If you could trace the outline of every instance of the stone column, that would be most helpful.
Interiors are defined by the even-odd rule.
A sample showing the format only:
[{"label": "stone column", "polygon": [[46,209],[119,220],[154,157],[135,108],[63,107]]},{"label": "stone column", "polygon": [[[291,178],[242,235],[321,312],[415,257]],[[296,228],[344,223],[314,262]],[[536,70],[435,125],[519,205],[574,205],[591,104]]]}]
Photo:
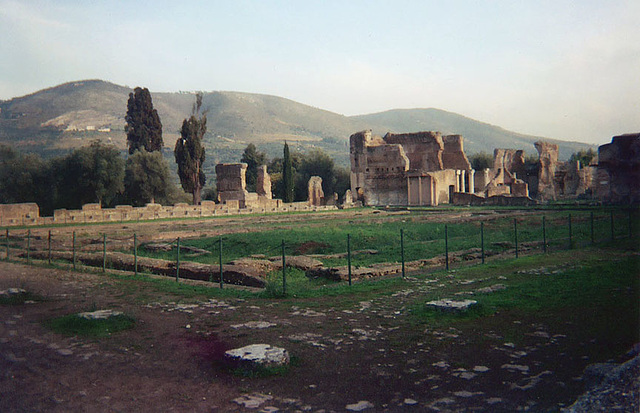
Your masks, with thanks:
[{"label": "stone column", "polygon": [[461,180],[460,176],[461,172],[460,170],[456,170],[456,183],[455,192],[460,192],[460,184]]},{"label": "stone column", "polygon": [[469,193],[473,194],[474,192],[475,194],[475,179],[474,174],[475,176],[475,170],[471,169],[469,172]]},{"label": "stone column", "polygon": [[462,170],[460,176],[461,180],[460,187],[461,188],[459,192],[466,192],[465,183],[465,179],[466,171],[464,170]]}]

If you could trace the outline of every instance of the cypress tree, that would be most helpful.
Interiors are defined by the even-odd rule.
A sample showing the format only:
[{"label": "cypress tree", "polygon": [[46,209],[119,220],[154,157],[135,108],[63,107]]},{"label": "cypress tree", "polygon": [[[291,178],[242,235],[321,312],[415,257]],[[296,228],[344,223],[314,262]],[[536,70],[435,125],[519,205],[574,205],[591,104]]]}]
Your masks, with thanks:
[{"label": "cypress tree", "polygon": [[292,162],[288,145],[285,140],[284,150],[283,167],[284,200],[282,201],[287,202],[293,202],[294,198],[294,184],[293,175]]},{"label": "cypress tree", "polygon": [[145,150],[149,152],[156,151],[161,151],[163,146],[162,127],[158,113],[154,108],[149,90],[145,88],[136,87],[133,93],[129,93],[129,99],[127,104],[126,125],[125,129],[127,133],[127,140],[129,147],[129,155],[133,154],[137,150]]},{"label": "cypress tree", "polygon": [[206,180],[202,167],[205,160],[205,149],[202,144],[202,140],[207,129],[206,122],[206,115],[195,117],[200,111],[202,103],[202,95],[197,93],[195,106],[189,119],[184,119],[181,130],[181,137],[177,140],[174,151],[175,160],[178,165],[178,173],[183,189],[193,195],[193,204],[198,206],[201,202],[201,192]]}]

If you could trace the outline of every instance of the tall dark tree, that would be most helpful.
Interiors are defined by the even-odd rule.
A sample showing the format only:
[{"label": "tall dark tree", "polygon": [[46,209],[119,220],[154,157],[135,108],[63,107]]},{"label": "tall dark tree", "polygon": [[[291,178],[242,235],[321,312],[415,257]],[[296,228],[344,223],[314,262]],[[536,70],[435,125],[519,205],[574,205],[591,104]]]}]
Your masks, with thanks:
[{"label": "tall dark tree", "polygon": [[196,99],[190,118],[183,121],[181,132],[181,137],[177,140],[174,151],[175,160],[178,166],[178,173],[183,189],[193,195],[193,204],[197,205],[201,203],[201,193],[206,181],[205,175],[202,170],[202,166],[205,160],[205,150],[202,144],[202,140],[207,129],[206,122],[206,114],[200,113],[203,95],[198,92]]},{"label": "tall dark tree", "polygon": [[294,181],[292,163],[289,147],[286,141],[284,146],[283,163],[283,179],[284,193],[283,202],[293,202],[294,198]]},{"label": "tall dark tree", "polygon": [[263,152],[259,152],[254,144],[250,143],[245,149],[240,161],[248,165],[246,173],[246,184],[247,190],[251,192],[255,191],[257,182],[257,173],[258,167],[265,164],[266,160],[266,154]]},{"label": "tall dark tree", "polygon": [[136,87],[133,93],[129,93],[129,99],[127,105],[126,125],[127,139],[129,150],[129,154],[133,154],[137,150],[145,150],[149,152],[156,151],[161,151],[163,146],[162,129],[160,118],[157,112],[154,108],[149,90],[145,88]]}]

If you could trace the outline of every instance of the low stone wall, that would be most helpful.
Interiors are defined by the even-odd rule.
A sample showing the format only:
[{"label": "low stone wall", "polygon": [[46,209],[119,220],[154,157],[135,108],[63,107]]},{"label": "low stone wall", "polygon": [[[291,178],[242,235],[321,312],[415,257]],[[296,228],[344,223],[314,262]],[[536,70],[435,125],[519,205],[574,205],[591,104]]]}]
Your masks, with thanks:
[{"label": "low stone wall", "polygon": [[194,218],[241,214],[302,211],[316,211],[337,209],[337,206],[309,206],[307,202],[284,203],[280,200],[259,197],[257,201],[247,208],[241,208],[238,201],[228,201],[223,204],[217,204],[212,201],[203,201],[201,205],[196,206],[182,203],[171,206],[164,206],[157,204],[148,204],[143,207],[134,207],[127,205],[121,205],[114,208],[103,208],[98,204],[85,204],[81,210],[58,209],[54,211],[53,217],[40,217],[38,205],[34,203],[16,204],[0,204],[0,223],[1,227],[83,223],[118,222],[178,218]]},{"label": "low stone wall", "polygon": [[537,205],[536,201],[528,197],[520,196],[513,196],[497,195],[488,197],[484,197],[474,194],[456,192],[453,195],[453,204],[456,205],[485,206],[528,206]]},{"label": "low stone wall", "polygon": [[0,204],[0,226],[11,226],[36,225],[39,218],[39,206],[35,203],[22,203],[20,204]]}]

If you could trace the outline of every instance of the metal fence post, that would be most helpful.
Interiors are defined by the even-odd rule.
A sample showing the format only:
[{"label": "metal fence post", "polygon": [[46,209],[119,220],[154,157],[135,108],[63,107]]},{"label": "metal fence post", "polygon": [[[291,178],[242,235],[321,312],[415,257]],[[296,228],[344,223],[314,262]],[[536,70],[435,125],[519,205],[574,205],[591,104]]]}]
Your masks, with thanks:
[{"label": "metal fence post", "polygon": [[27,233],[27,243],[26,250],[27,260],[27,264],[30,264],[30,246],[31,234],[31,230],[29,229]]},{"label": "metal fence post", "polygon": [[449,264],[448,245],[448,227],[445,223],[445,261],[446,269],[448,272],[449,268]]},{"label": "metal fence post", "polygon": [[348,269],[348,278],[349,286],[353,285],[352,284],[352,280],[351,263],[351,257],[350,238],[350,234],[347,234],[347,249]]},{"label": "metal fence post", "polygon": [[542,223],[543,241],[543,252],[546,253],[547,251],[546,231],[546,223],[545,216],[543,216],[542,219]]},{"label": "metal fence post", "polygon": [[223,277],[223,270],[222,251],[222,237],[220,237],[219,240],[219,262],[220,278],[219,283],[220,281],[220,288],[223,289],[223,282],[224,284]]},{"label": "metal fence post", "polygon": [[137,245],[137,235],[138,234],[134,233],[134,275],[138,276],[138,264]]},{"label": "metal fence post", "polygon": [[514,227],[515,245],[515,257],[517,258],[519,257],[518,246],[518,241],[517,224],[517,220],[518,219],[514,218]]},{"label": "metal fence post", "polygon": [[73,269],[76,270],[76,233],[77,232],[73,231],[72,252],[73,250],[72,257]]},{"label": "metal fence post", "polygon": [[106,233],[103,233],[103,262],[102,271],[105,272],[106,272]]},{"label": "metal fence post", "polygon": [[51,245],[52,237],[51,230],[49,230],[48,233],[48,263],[50,266],[52,258],[51,249]]},{"label": "metal fence post", "polygon": [[177,249],[176,268],[176,282],[179,282],[179,278],[180,262],[180,237],[178,237],[177,240]]},{"label": "metal fence post", "polygon": [[405,263],[404,244],[404,233],[402,228],[400,232],[401,238],[401,250],[402,270],[402,278],[405,278]]},{"label": "metal fence post", "polygon": [[283,281],[283,296],[287,295],[286,294],[286,272],[285,243],[283,239],[282,242],[282,261]]},{"label": "metal fence post", "polygon": [[568,217],[568,221],[569,239],[569,249],[572,249],[573,247],[572,228],[572,218],[571,213],[569,213]]},{"label": "metal fence post", "polygon": [[483,264],[485,263],[485,259],[484,240],[484,224],[485,223],[481,222],[481,228],[480,226],[481,232],[481,263]]},{"label": "metal fence post", "polygon": [[615,238],[614,227],[614,214],[612,209],[610,212],[610,220],[611,236],[611,240],[612,242]]}]

